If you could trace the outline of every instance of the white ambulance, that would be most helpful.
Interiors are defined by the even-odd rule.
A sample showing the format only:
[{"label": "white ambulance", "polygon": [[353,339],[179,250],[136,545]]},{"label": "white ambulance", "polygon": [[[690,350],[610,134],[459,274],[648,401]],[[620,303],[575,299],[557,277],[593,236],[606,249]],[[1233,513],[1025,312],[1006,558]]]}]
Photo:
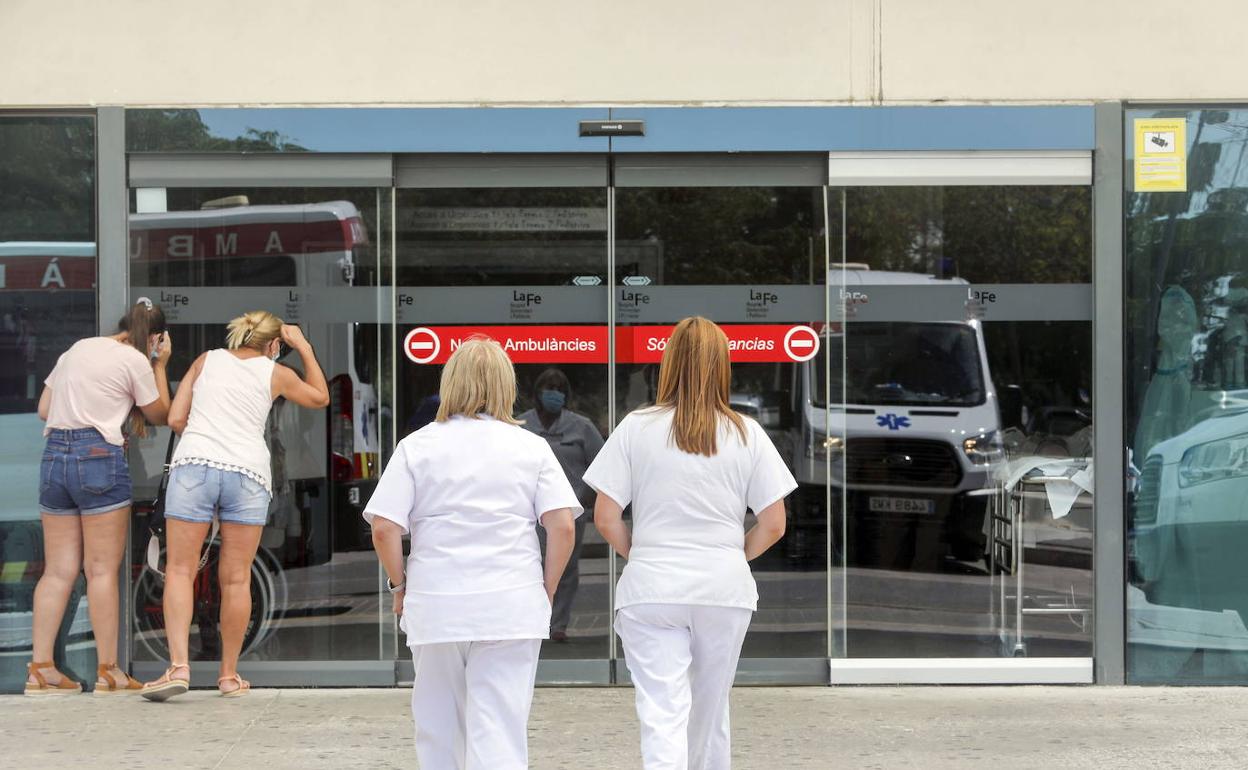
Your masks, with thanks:
[{"label": "white ambulance", "polygon": [[[798,368],[794,407],[801,435],[794,449],[793,466],[801,488],[793,509],[799,531],[824,519],[825,478],[830,478],[834,512],[844,507],[851,542],[850,555],[879,562],[896,559],[899,539],[927,536],[944,541],[946,554],[962,560],[979,560],[984,554],[984,518],[996,470],[1004,461],[1002,399],[990,373],[981,321],[951,312],[950,317],[918,321],[855,321],[835,323],[823,331],[819,355]],[[869,302],[872,287],[898,286],[921,287],[967,285],[966,280],[909,273],[877,271],[854,265],[828,273],[829,290],[852,302]],[[1020,408],[1008,397],[1007,415]],[[794,537],[794,547],[801,551],[810,547]]]}]

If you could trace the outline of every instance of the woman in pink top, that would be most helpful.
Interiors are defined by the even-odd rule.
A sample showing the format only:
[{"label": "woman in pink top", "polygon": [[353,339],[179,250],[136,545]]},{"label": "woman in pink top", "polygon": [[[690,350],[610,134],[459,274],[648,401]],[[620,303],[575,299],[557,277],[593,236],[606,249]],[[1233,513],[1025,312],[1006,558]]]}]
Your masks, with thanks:
[{"label": "woman in pink top", "polygon": [[46,422],[47,441],[41,464],[39,497],[46,563],[33,597],[33,661],[29,664],[25,695],[78,693],[82,686],[58,671],[53,661],[53,646],[74,583],[82,570],[86,573],[88,606],[99,661],[95,694],[136,692],[140,685],[117,667],[119,574],[131,512],[131,482],[124,449],[123,425],[129,418],[132,434],[145,435],[145,420],[157,425],[164,424],[171,404],[165,369],[171,353],[162,310],[145,299],[131,308],[112,336],[81,339],[61,356],[45,383],[37,411]]}]

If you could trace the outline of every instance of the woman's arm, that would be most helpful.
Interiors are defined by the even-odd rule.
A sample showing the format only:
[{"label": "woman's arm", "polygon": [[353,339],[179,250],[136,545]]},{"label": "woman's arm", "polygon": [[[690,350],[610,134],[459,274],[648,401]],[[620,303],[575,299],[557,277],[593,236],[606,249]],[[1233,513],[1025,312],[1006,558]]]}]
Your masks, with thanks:
[{"label": "woman's arm", "polygon": [[45,385],[41,393],[38,405],[38,415],[40,419],[46,422],[48,418],[50,410],[50,405],[52,397],[52,392],[51,388]]},{"label": "woman's arm", "polygon": [[312,347],[303,335],[298,326],[284,324],[281,329],[282,338],[288,345],[299,353],[304,367],[306,380],[300,378],[296,372],[288,367],[282,366],[275,367],[274,398],[281,396],[301,406],[308,408],[322,408],[329,405],[330,401],[326,379],[317,361]]},{"label": "woman's arm", "polygon": [[599,532],[612,548],[623,558],[628,558],[631,547],[631,533],[627,526],[622,522],[623,508],[615,500],[604,494],[599,493],[594,508],[594,523]]},{"label": "woman's arm", "polygon": [[207,353],[203,353],[195,360],[181,381],[168,412],[168,424],[177,434],[181,435],[187,426],[193,397],[193,386],[201,372]]},{"label": "woman's arm", "polygon": [[171,402],[167,374],[167,366],[172,351],[170,339],[167,332],[161,335],[157,350],[157,357],[153,364],[153,373],[158,393],[157,400],[145,405],[139,405],[140,410],[146,420],[150,423],[157,426],[166,424],[171,406]]},{"label": "woman's arm", "polygon": [[757,522],[745,535],[745,552],[747,560],[752,560],[763,554],[784,535],[786,527],[786,512],[783,498],[769,505],[757,514]]},{"label": "woman's arm", "polygon": [[549,599],[553,604],[554,595],[568,563],[575,543],[575,527],[574,518],[569,508],[561,508],[545,512],[541,517],[541,522],[546,531],[547,544],[544,577],[544,585]]},{"label": "woman's arm", "polygon": [[[405,585],[405,563],[402,542],[402,530],[399,525],[380,516],[375,516],[372,521],[372,539],[378,558],[392,585],[397,586]],[[405,588],[393,593],[393,610],[396,615],[401,616],[405,594]]]}]

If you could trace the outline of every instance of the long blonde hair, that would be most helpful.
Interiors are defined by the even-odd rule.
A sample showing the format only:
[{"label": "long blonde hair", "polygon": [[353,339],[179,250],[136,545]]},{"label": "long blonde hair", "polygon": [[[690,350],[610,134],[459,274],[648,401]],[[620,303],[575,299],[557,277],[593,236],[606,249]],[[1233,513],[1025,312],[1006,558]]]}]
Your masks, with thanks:
[{"label": "long blonde hair", "polygon": [[229,349],[234,350],[246,347],[263,352],[271,341],[281,336],[282,320],[268,311],[257,310],[247,312],[229,322],[226,342]]},{"label": "long blonde hair", "polygon": [[452,354],[442,370],[440,384],[440,403],[436,418],[436,422],[444,422],[457,414],[475,418],[482,413],[502,422],[517,425],[521,422],[512,417],[517,391],[516,380],[512,362],[497,341],[483,336],[477,336],[464,341]]},{"label": "long blonde hair", "polygon": [[714,456],[718,449],[718,432],[722,420],[727,420],[737,431],[743,443],[747,440],[744,420],[730,406],[731,371],[727,335],[715,324],[704,317],[689,317],[677,324],[665,348],[660,365],[656,406],[674,410],[671,434],[678,448],[687,453]]}]

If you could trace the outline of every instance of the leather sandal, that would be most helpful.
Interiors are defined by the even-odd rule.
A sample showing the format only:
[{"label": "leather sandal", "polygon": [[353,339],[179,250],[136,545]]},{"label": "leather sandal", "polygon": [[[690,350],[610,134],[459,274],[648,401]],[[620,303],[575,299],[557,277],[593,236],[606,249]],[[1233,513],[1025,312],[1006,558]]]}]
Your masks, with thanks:
[{"label": "leather sandal", "polygon": [[[54,662],[29,662],[28,667],[28,677],[32,677],[36,680],[35,684],[27,681],[25,685],[24,694],[30,696],[79,694],[82,690],[81,684],[72,680],[57,669]],[[60,680],[56,685],[49,684],[40,671],[50,669],[61,675]]]},{"label": "leather sandal", "polygon": [[249,693],[251,687],[249,682],[243,679],[237,673],[233,675],[220,677],[217,681],[219,691],[221,683],[225,681],[233,681],[237,683],[238,688],[228,691],[221,691],[221,697],[228,698],[234,698],[241,697]]},{"label": "leather sandal", "polygon": [[97,681],[93,694],[99,696],[132,693],[139,691],[143,688],[142,684],[124,672],[120,675],[124,678],[121,682],[112,675],[112,669],[116,668],[116,664],[100,664],[97,669]]},{"label": "leather sandal", "polygon": [[[157,702],[163,702],[178,695],[185,694],[189,689],[190,666],[185,663],[172,663],[159,679],[143,685],[139,693],[143,698]],[[188,680],[176,679],[172,675],[179,669],[186,669],[188,673]]]}]

